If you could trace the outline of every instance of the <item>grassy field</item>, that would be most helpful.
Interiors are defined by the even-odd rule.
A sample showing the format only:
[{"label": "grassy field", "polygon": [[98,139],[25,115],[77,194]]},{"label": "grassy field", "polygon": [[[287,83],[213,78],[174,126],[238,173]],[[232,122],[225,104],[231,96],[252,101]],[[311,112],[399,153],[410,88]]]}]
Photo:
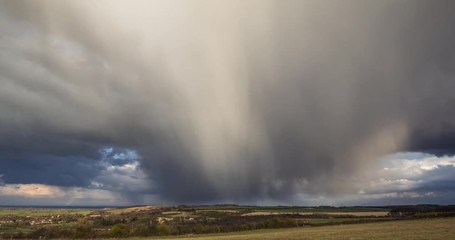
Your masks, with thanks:
[{"label": "grassy field", "polygon": [[306,219],[307,223],[313,226],[320,225],[332,225],[336,224],[353,223],[364,223],[376,221],[376,222],[383,221],[391,220],[390,218],[384,217],[383,218],[379,217],[377,218],[310,218]]},{"label": "grassy field", "polygon": [[168,236],[164,239],[308,239],[417,239],[455,239],[454,231],[449,228],[455,225],[455,206],[428,205],[379,207],[339,207],[321,206],[313,207],[217,205],[209,206],[137,206],[122,208],[99,208],[95,209],[71,208],[0,208],[0,239],[21,238],[35,239],[40,238],[56,239],[67,238],[116,238]]},{"label": "grassy field", "polygon": [[195,206],[194,209],[197,210],[215,210],[219,211],[219,210],[242,211],[259,211],[263,212],[267,211],[274,212],[299,212],[303,213],[334,212],[381,212],[388,211],[388,208],[380,207],[336,207],[324,206],[314,207],[292,206],[251,206],[229,205],[211,205],[209,206]]},{"label": "grassy field", "polygon": [[295,240],[318,239],[328,240],[337,239],[350,239],[388,239],[392,240],[399,239],[409,240],[424,239],[444,240],[451,239],[455,239],[455,218],[441,218],[439,219],[408,220],[375,223],[347,225],[343,225],[319,227],[310,227],[286,229],[266,230],[220,234],[193,236],[187,236],[174,238],[170,237],[162,238],[146,238],[149,239],[165,239],[169,240],[174,239],[182,240],[186,239],[191,240],[206,240],[211,239],[220,240],[227,239],[225,240],[248,239],[257,240],[262,239],[269,240],[282,239]]},{"label": "grassy field", "polygon": [[0,216],[41,216],[62,215],[84,215],[88,214],[92,212],[92,210],[88,209],[59,209],[39,208],[0,208]]}]

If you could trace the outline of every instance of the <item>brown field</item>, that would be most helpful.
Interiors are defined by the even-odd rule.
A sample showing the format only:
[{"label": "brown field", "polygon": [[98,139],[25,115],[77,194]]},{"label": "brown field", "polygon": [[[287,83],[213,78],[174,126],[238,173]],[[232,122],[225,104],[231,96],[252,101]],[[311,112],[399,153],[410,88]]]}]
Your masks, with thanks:
[{"label": "brown field", "polygon": [[143,211],[147,211],[157,209],[164,208],[164,206],[141,206],[137,207],[133,207],[114,209],[107,211],[112,214],[122,214],[136,212]]},{"label": "brown field", "polygon": [[151,239],[186,240],[184,239],[205,240],[211,239],[220,240],[231,240],[244,239],[261,240],[259,239],[272,240],[285,239],[292,240],[321,239],[326,240],[343,239],[387,239],[391,240],[400,239],[408,240],[427,239],[442,240],[455,239],[455,218],[440,218],[438,219],[406,220],[363,224],[344,225],[317,227],[309,227],[285,229],[265,230],[220,234],[189,236],[176,237],[156,238],[146,238]]},{"label": "brown field", "polygon": [[333,216],[347,215],[359,217],[371,217],[369,216],[376,217],[383,217],[388,216],[388,212],[386,211],[381,212],[377,211],[367,212],[313,212],[275,212],[259,211],[255,211],[257,212],[245,213],[247,214],[242,214],[242,216],[260,216],[275,215],[286,214],[284,213],[291,214],[297,214],[303,216],[307,216],[315,214],[328,215],[326,216],[335,215]]}]

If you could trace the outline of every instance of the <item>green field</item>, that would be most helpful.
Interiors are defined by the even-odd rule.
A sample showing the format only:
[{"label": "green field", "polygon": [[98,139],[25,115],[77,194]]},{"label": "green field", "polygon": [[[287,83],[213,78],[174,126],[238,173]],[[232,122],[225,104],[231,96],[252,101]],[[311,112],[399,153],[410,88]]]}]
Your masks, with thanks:
[{"label": "green field", "polygon": [[455,206],[424,205],[406,206],[376,207],[340,207],[320,206],[316,207],[262,206],[215,205],[211,206],[138,206],[122,208],[83,209],[31,208],[0,208],[0,239],[35,239],[39,238],[54,239],[91,239],[152,237],[152,239],[212,239],[369,239],[450,239],[455,239],[454,234],[455,230],[450,229],[455,225]]},{"label": "green field", "polygon": [[324,240],[341,239],[388,239],[392,240],[399,239],[409,240],[424,239],[439,239],[444,240],[451,239],[455,239],[455,218],[441,218],[439,219],[406,220],[386,222],[362,224],[344,225],[317,227],[310,227],[272,230],[259,230],[255,231],[220,234],[178,237],[174,238],[169,237],[163,238],[146,238],[149,239],[165,239],[169,240],[174,239],[182,240],[186,239],[203,240],[213,239],[217,240],[230,239],[228,240],[243,239],[248,239],[257,240],[261,239],[270,240],[286,239],[291,240],[322,239]]},{"label": "green field", "polygon": [[62,215],[84,215],[88,214],[93,211],[89,209],[61,209],[39,208],[2,208],[4,209],[0,209],[0,216],[32,216],[36,217],[41,216]]}]

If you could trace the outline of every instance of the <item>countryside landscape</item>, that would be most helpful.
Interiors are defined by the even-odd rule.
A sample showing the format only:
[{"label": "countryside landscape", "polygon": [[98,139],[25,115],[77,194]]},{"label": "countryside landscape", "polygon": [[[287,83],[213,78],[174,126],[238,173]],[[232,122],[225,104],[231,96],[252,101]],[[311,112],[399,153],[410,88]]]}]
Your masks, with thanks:
[{"label": "countryside landscape", "polygon": [[[454,225],[455,221],[455,206],[425,205],[374,207],[331,207],[327,206],[311,207],[283,206],[254,206],[224,205],[182,206],[142,206],[115,208],[30,208],[5,207],[0,210],[0,239],[56,239],[131,238],[153,238],[168,237],[207,239],[347,239],[355,238],[364,239],[414,239],[418,238],[427,239],[449,239],[455,235]],[[399,229],[404,227],[405,231]]]},{"label": "countryside landscape", "polygon": [[356,240],[360,239],[455,240],[455,0],[0,0],[0,239],[73,239],[262,240]]}]

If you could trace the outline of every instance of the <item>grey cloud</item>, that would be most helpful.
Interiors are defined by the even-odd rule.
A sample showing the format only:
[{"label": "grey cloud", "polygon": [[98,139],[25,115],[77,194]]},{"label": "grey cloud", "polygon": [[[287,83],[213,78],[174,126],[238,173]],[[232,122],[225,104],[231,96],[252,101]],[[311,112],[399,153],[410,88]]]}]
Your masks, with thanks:
[{"label": "grey cloud", "polygon": [[379,167],[375,172],[370,173],[370,176],[357,184],[360,190],[358,194],[353,196],[359,202],[365,201],[361,204],[367,204],[371,203],[378,204],[396,204],[411,204],[428,203],[451,204],[451,200],[455,193],[454,189],[455,183],[454,177],[455,175],[455,160],[454,156],[443,156],[439,157],[432,154],[417,152],[392,154],[384,159],[380,160],[383,168]]},{"label": "grey cloud", "polygon": [[25,130],[15,129],[6,129],[3,126],[0,142],[0,165],[1,173],[5,182],[10,183],[41,183],[65,186],[85,186],[90,183],[90,179],[97,175],[100,167],[96,167],[99,160],[98,148],[100,144],[93,143],[77,138],[54,134],[52,132],[36,130],[34,132]]},{"label": "grey cloud", "polygon": [[415,191],[424,192],[431,192],[431,191],[440,193],[449,192],[455,192],[453,189],[455,189],[455,178],[454,180],[455,172],[455,166],[440,166],[432,171],[428,171],[422,178],[422,182],[416,187]]},{"label": "grey cloud", "polygon": [[[99,156],[99,148],[112,145],[136,150],[141,157],[141,166],[154,182],[149,192],[157,192],[170,202],[251,201],[259,199],[287,199],[298,193],[337,195],[354,190],[347,184],[353,174],[371,170],[370,165],[381,155],[403,150],[454,152],[455,115],[454,48],[454,3],[450,1],[244,1],[238,3],[215,1],[134,1],[127,3],[100,1],[46,1],[42,4],[25,1],[1,1],[0,48],[3,53],[0,59],[0,132],[9,133],[0,135],[2,165],[19,176],[15,179],[2,172],[5,182],[37,182],[61,185],[76,184],[86,185],[102,171],[80,167]],[[80,169],[74,180],[49,180],[35,172],[38,166],[50,169],[64,176],[67,168]]]}]

